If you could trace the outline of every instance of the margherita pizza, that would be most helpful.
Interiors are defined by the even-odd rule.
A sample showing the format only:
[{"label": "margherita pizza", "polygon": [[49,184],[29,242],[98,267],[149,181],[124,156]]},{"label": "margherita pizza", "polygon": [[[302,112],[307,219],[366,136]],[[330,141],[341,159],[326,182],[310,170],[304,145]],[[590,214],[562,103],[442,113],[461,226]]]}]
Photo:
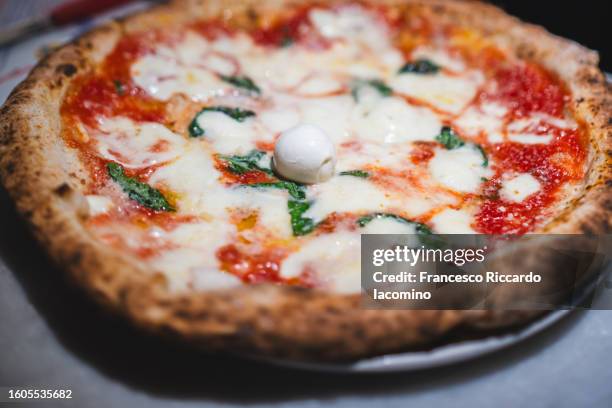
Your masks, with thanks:
[{"label": "margherita pizza", "polygon": [[8,99],[1,115],[0,168],[3,183],[51,256],[95,299],[144,328],[181,337],[202,346],[298,358],[327,359],[352,358],[432,344],[458,330],[505,327],[532,317],[526,312],[360,310],[360,235],[364,233],[450,233],[523,234],[533,232],[609,233],[611,210],[611,95],[592,51],[508,16],[490,5],[465,1],[376,0],[319,2],[306,0],[176,1],[95,29],[42,61]]}]

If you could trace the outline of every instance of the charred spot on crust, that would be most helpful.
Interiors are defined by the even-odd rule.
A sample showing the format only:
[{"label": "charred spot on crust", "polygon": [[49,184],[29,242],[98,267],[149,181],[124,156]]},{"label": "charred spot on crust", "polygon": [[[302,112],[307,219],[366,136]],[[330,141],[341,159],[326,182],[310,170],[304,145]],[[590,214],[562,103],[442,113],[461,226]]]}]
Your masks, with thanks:
[{"label": "charred spot on crust", "polygon": [[6,174],[9,175],[13,174],[15,170],[15,162],[11,161],[10,161],[6,164],[5,168]]},{"label": "charred spot on crust", "polygon": [[72,188],[66,183],[61,184],[61,185],[54,189],[54,193],[60,197],[64,198],[68,196],[72,192]]},{"label": "charred spot on crust", "polygon": [[121,304],[125,305],[127,302],[129,293],[129,289],[126,287],[120,287],[118,291],[118,299],[120,303]]},{"label": "charred spot on crust", "polygon": [[516,52],[518,57],[521,58],[530,60],[534,59],[536,53],[532,46],[528,44],[520,44]]},{"label": "charred spot on crust", "polygon": [[445,11],[445,10],[444,6],[440,5],[434,5],[432,8],[432,12],[435,14],[439,15],[444,13]]},{"label": "charred spot on crust", "polygon": [[355,327],[352,331],[352,335],[355,339],[360,340],[365,340],[367,336],[366,334],[367,334],[363,327]]},{"label": "charred spot on crust", "polygon": [[599,77],[595,76],[590,76],[586,78],[586,80],[589,84],[594,85],[598,84],[600,82]]},{"label": "charred spot on crust", "polygon": [[180,319],[184,319],[188,320],[192,318],[192,315],[190,311],[181,309],[182,310],[179,310],[175,311],[174,316]]},{"label": "charred spot on crust", "polygon": [[246,15],[249,19],[253,23],[257,21],[258,17],[258,15],[257,11],[253,8],[248,8],[247,12],[246,10]]},{"label": "charred spot on crust", "polygon": [[62,64],[60,65],[56,68],[57,72],[61,73],[68,77],[70,77],[74,75],[77,71],[77,67],[74,65],[70,63],[65,63],[67,64]]},{"label": "charred spot on crust", "polygon": [[583,234],[590,235],[594,234],[594,231],[590,224],[585,224],[581,226],[581,231]]},{"label": "charred spot on crust", "polygon": [[69,257],[68,262],[68,264],[73,265],[79,265],[81,262],[83,258],[83,254],[82,254],[81,250],[77,250]]}]

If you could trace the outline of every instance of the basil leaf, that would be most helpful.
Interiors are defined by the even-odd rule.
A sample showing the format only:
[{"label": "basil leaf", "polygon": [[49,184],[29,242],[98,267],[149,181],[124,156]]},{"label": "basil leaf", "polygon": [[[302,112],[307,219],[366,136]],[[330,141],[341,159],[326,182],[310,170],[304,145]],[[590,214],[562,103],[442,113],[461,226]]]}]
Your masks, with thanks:
[{"label": "basil leaf", "polygon": [[310,203],[306,201],[298,200],[288,200],[288,210],[290,215],[292,230],[294,236],[300,236],[305,235],[311,232],[315,229],[316,225],[313,219],[307,217],[303,217],[303,215],[310,207]]},{"label": "basil leaf", "polygon": [[223,160],[227,162],[230,171],[236,174],[242,174],[250,171],[259,170],[271,175],[274,173],[270,168],[266,168],[259,165],[259,163],[266,154],[265,152],[258,150],[253,150],[246,155],[242,156],[237,155],[229,156],[218,156]]},{"label": "basil leaf", "polygon": [[450,127],[446,126],[441,129],[440,135],[436,136],[435,140],[442,144],[447,149],[451,150],[465,145],[465,142],[459,138]]},{"label": "basil leaf", "polygon": [[476,147],[480,152],[483,157],[482,167],[487,167],[489,163],[488,155],[487,154],[483,147],[479,145],[475,145]]},{"label": "basil leaf", "polygon": [[400,74],[408,73],[425,74],[434,74],[440,71],[440,66],[427,59],[419,59],[414,61],[409,62],[402,66],[398,72]]},{"label": "basil leaf", "polygon": [[293,182],[285,181],[280,181],[278,182],[266,182],[262,183],[242,184],[241,186],[245,187],[260,188],[268,188],[283,189],[287,191],[291,197],[297,200],[304,200],[306,197],[304,186]]},{"label": "basil leaf", "polygon": [[262,93],[260,89],[253,81],[250,77],[246,76],[231,76],[221,75],[220,78],[224,81],[233,85],[239,88],[242,88],[254,93],[258,94]]},{"label": "basil leaf", "polygon": [[[440,133],[435,139],[440,143],[447,149],[452,150],[464,146],[466,143],[462,140],[454,132],[450,127],[446,126],[442,128]],[[474,146],[481,154],[483,158],[482,166],[487,167],[489,163],[488,155],[482,146],[475,144],[470,143],[470,145]]]},{"label": "basil leaf", "polygon": [[190,137],[199,137],[205,134],[204,130],[199,126],[197,120],[198,117],[201,112],[196,115],[196,116],[191,122],[189,126],[188,127],[188,131],[190,135]]},{"label": "basil leaf", "polygon": [[202,109],[198,112],[188,127],[188,130],[191,137],[199,137],[205,134],[205,131],[199,125],[197,121],[200,115],[206,112],[220,112],[225,114],[235,120],[239,122],[243,122],[246,118],[250,117],[255,116],[255,112],[249,110],[245,110],[240,108],[236,108],[224,106],[210,106]]},{"label": "basil leaf", "polygon": [[369,86],[373,88],[379,92],[381,96],[386,97],[392,95],[393,90],[380,79],[368,79],[370,80],[362,79],[356,79],[351,82],[350,86],[351,90],[351,94],[354,100],[358,102],[358,94],[360,89],[365,86]]},{"label": "basil leaf", "polygon": [[145,183],[143,183],[133,178],[126,176],[122,166],[113,162],[109,162],[107,165],[107,171],[112,180],[116,182],[128,196],[131,199],[150,209],[157,211],[164,211],[173,212],[175,210],[168,202],[161,192]]},{"label": "basil leaf", "polygon": [[113,80],[113,84],[118,95],[122,96],[125,92],[124,87],[122,82],[118,80]]},{"label": "basil leaf", "polygon": [[280,43],[280,47],[282,48],[289,47],[293,45],[295,41],[294,40],[290,35],[287,35],[283,36]]},{"label": "basil leaf", "polygon": [[288,210],[290,217],[293,234],[295,236],[305,235],[313,231],[316,227],[314,220],[303,215],[310,207],[310,202],[306,201],[306,194],[304,186],[293,182],[285,181],[281,181],[277,182],[245,184],[240,185],[244,187],[261,188],[270,188],[283,189],[289,192],[290,198],[288,201]]},{"label": "basil leaf", "polygon": [[351,176],[363,178],[368,178],[370,174],[368,172],[361,170],[351,170],[349,171],[343,171],[339,173],[339,175],[344,176]]}]

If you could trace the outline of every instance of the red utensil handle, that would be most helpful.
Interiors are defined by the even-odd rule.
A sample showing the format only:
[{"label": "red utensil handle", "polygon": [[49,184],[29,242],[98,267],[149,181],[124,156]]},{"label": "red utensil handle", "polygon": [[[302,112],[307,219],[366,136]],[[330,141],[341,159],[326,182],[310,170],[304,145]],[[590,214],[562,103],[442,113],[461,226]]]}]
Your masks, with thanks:
[{"label": "red utensil handle", "polygon": [[51,12],[51,21],[56,25],[63,25],[68,24],[87,18],[104,11],[128,3],[134,0],[71,0],[55,8]]}]

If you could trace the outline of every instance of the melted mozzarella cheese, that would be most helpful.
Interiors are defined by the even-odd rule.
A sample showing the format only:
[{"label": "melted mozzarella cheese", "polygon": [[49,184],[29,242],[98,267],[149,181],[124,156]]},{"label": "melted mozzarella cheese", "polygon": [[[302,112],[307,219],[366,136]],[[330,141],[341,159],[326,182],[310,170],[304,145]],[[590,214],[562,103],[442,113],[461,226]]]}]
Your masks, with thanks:
[{"label": "melted mozzarella cheese", "polygon": [[392,79],[390,83],[392,88],[398,92],[413,97],[417,98],[434,106],[444,111],[457,114],[473,99],[484,80],[483,76],[478,72],[470,72],[460,76],[452,76],[442,73],[427,75],[411,73],[407,73],[399,75]]},{"label": "melted mozzarella cheese", "polygon": [[114,205],[111,199],[107,197],[99,195],[87,195],[86,200],[88,208],[88,215],[94,217],[106,213],[112,209]]},{"label": "melted mozzarella cheese", "polygon": [[487,138],[490,143],[498,143],[503,141],[503,137],[504,117],[508,110],[500,104],[489,103],[479,107],[471,107],[461,114],[459,118],[455,119],[454,124],[464,133],[470,136],[475,137],[483,133]]},{"label": "melted mozzarella cheese", "polygon": [[444,210],[435,215],[431,220],[433,227],[435,233],[444,234],[472,234],[476,232],[470,227],[473,219],[472,215],[465,210],[445,209]]},{"label": "melted mozzarella cheese", "polygon": [[541,124],[549,124],[561,129],[572,129],[577,126],[576,122],[570,119],[560,119],[544,113],[532,113],[529,117],[511,122],[508,126],[508,131],[515,133],[524,132],[530,130],[537,130]]},{"label": "melted mozzarella cheese", "polygon": [[435,197],[423,197],[420,191],[387,191],[366,179],[349,176],[337,176],[327,182],[311,186],[308,192],[308,199],[312,202],[311,206],[304,216],[312,218],[316,222],[321,221],[334,212],[345,213],[397,212],[399,210],[410,217],[416,217],[427,212],[440,203],[449,203],[453,199],[445,196]]},{"label": "melted mozzarella cheese", "polygon": [[552,135],[542,135],[525,133],[519,134],[514,134],[510,133],[512,134],[508,134],[508,139],[513,142],[525,144],[545,144],[549,143],[552,139]]},{"label": "melted mozzarella cheese", "polygon": [[233,288],[241,285],[242,281],[238,277],[223,271],[218,270],[216,267],[196,267],[191,269],[193,289],[200,291],[209,291]]},{"label": "melted mozzarella cheese", "polygon": [[539,181],[531,175],[526,173],[523,173],[503,181],[502,186],[500,190],[500,194],[503,199],[513,202],[520,202],[539,191],[541,187]]},{"label": "melted mozzarella cheese", "polygon": [[132,65],[131,72],[134,82],[152,96],[162,100],[168,100],[172,95],[181,93],[189,96],[196,100],[206,100],[215,96],[221,95],[228,89],[228,85],[219,80],[213,72],[200,68],[178,67],[175,61],[156,54],[145,56]]},{"label": "melted mozzarella cheese", "polygon": [[128,167],[136,168],[160,164],[174,159],[182,153],[185,143],[184,139],[161,124],[147,122],[138,124],[127,118],[118,117],[110,119],[100,119],[100,132],[96,138],[98,151],[104,157]]},{"label": "melted mozzarella cheese", "polygon": [[[208,42],[202,37],[188,30],[180,44],[172,48],[165,45],[160,45],[155,49],[155,53],[143,56],[131,66],[131,76],[135,83],[154,97],[163,100],[167,100],[174,94],[182,93],[191,97],[196,100],[206,100],[214,96],[223,95],[230,86],[220,80],[214,69],[228,72],[229,68],[219,68],[218,58],[215,67],[215,62],[207,52],[210,48]],[[213,69],[208,68],[204,61],[208,61],[213,64]]]},{"label": "melted mozzarella cheese", "polygon": [[227,219],[225,205],[216,200],[213,194],[221,187],[217,180],[220,176],[214,165],[209,153],[204,147],[198,144],[191,144],[181,157],[169,164],[160,168],[151,175],[149,182],[154,185],[165,185],[178,196],[177,199],[180,211],[190,214],[206,215]]},{"label": "melted mozzarella cheese", "polygon": [[354,144],[350,143],[345,146],[340,146],[338,150],[338,159],[337,168],[339,172],[360,169],[370,166],[390,168],[396,170],[405,169],[409,162],[410,154],[414,147],[409,143],[388,144],[380,142],[363,142],[359,140],[353,140]]},{"label": "melted mozzarella cheese", "polygon": [[429,163],[429,169],[432,176],[436,181],[446,188],[463,193],[473,193],[477,192],[482,182],[482,178],[490,175],[490,170],[483,166],[483,157],[479,150],[471,145],[467,144],[459,148],[451,150],[437,148],[434,156]]},{"label": "melted mozzarella cheese", "polygon": [[[389,49],[389,36],[388,29],[374,16],[358,6],[349,6],[337,11],[317,9],[312,10],[309,16],[311,21],[322,37],[332,40],[339,40],[343,43],[356,44],[364,48],[375,51],[379,51]],[[402,63],[395,58],[394,62]]]},{"label": "melted mozzarella cheese", "polygon": [[282,264],[280,273],[283,278],[295,278],[309,270],[317,272],[316,282],[321,288],[339,293],[355,293],[360,291],[360,235],[347,231],[340,231],[320,236],[306,243],[296,252],[290,255]]},{"label": "melted mozzarella cheese", "polygon": [[296,108],[286,107],[279,107],[266,110],[258,115],[258,119],[268,131],[274,134],[278,134],[295,126],[300,122],[300,116]]},{"label": "melted mozzarella cheese", "polygon": [[331,75],[313,75],[304,80],[299,85],[295,87],[294,92],[298,95],[308,97],[329,94],[336,92],[341,92],[343,88],[343,84],[341,80]]},{"label": "melted mozzarella cheese", "polygon": [[257,127],[257,122],[251,118],[246,118],[241,122],[236,120],[224,113],[213,111],[205,111],[198,115],[196,121],[200,128],[204,130],[204,140],[212,144],[216,152],[226,155],[245,154],[252,150],[255,146],[254,143],[259,133]]},{"label": "melted mozzarella cheese", "polygon": [[450,55],[446,50],[434,48],[430,46],[419,46],[412,52],[411,56],[413,60],[425,59],[431,61],[437,65],[450,70],[458,72],[462,72],[466,69],[465,62],[458,57]]},{"label": "melted mozzarella cheese", "polygon": [[223,283],[227,286],[237,282],[231,278],[223,280],[224,273],[218,270],[215,253],[221,246],[225,245],[226,240],[231,238],[232,225],[220,220],[210,220],[212,221],[182,224],[170,231],[159,232],[159,239],[173,244],[173,248],[162,252],[154,260],[156,268],[163,273],[169,283],[170,290],[178,291],[185,290],[189,284],[195,285],[207,282],[212,285],[206,288],[199,288],[211,290],[223,288]]},{"label": "melted mozzarella cheese", "polygon": [[440,131],[442,125],[439,119],[429,110],[409,105],[404,100],[394,97],[384,97],[368,103],[360,103],[353,113],[351,119],[353,131],[359,134],[362,140],[377,141],[388,143],[398,143],[417,140],[433,140]]},{"label": "melted mozzarella cheese", "polygon": [[361,178],[346,176],[332,178],[330,181],[312,186],[309,192],[309,198],[313,200],[313,204],[305,214],[306,217],[312,218],[317,222],[322,220],[330,214],[334,212],[376,212],[383,211],[390,203],[390,194],[378,188],[373,184]]},{"label": "melted mozzarella cheese", "polygon": [[286,192],[273,189],[268,189],[267,191],[244,187],[240,187],[232,191],[235,202],[233,207],[245,210],[255,210],[258,215],[258,223],[273,233],[280,238],[287,238],[292,236],[290,217],[287,208],[287,204],[288,196]]},{"label": "melted mozzarella cheese", "polygon": [[302,123],[309,123],[317,126],[324,130],[325,132],[335,144],[339,144],[349,138],[350,134],[350,114],[354,105],[351,97],[347,95],[322,98],[312,98],[302,101],[299,105],[300,117]]},{"label": "melted mozzarella cheese", "polygon": [[553,140],[553,135],[545,133],[551,125],[560,129],[573,129],[577,126],[576,122],[570,119],[560,119],[547,114],[539,113],[532,113],[529,117],[513,121],[507,125],[508,137],[509,140],[517,143],[528,144],[546,144]]}]

